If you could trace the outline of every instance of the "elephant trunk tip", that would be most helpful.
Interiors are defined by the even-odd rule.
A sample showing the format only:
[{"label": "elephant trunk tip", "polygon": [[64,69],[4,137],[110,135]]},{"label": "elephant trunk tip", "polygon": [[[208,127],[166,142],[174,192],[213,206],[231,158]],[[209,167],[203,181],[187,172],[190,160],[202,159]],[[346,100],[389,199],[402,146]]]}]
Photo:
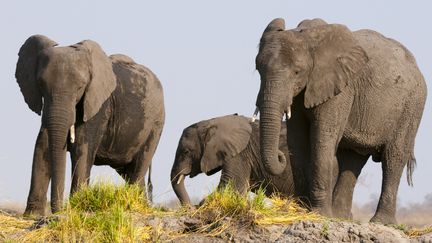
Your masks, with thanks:
[{"label": "elephant trunk tip", "polygon": [[278,151],[277,158],[273,158],[277,160],[277,161],[264,160],[265,167],[268,172],[273,175],[280,175],[285,169],[287,163],[286,158],[282,151]]}]

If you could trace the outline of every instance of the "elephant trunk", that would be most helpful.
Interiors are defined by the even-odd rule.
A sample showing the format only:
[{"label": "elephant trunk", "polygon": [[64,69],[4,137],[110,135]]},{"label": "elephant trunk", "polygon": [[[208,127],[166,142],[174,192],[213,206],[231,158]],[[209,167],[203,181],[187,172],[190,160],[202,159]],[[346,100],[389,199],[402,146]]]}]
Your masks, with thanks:
[{"label": "elephant trunk", "polygon": [[281,122],[285,107],[283,106],[280,83],[276,81],[274,82],[267,82],[263,90],[260,90],[260,96],[258,102],[260,113],[260,143],[261,159],[267,171],[273,175],[278,175],[282,173],[286,166],[286,159],[284,154],[279,149],[279,139],[281,127]]},{"label": "elephant trunk", "polygon": [[68,131],[73,122],[70,109],[68,110],[61,106],[52,106],[46,114],[44,114],[48,131],[48,136],[51,172],[51,208],[53,213],[58,212],[62,206],[65,178],[66,156],[66,151]]},{"label": "elephant trunk", "polygon": [[184,180],[185,174],[180,170],[173,169],[171,172],[171,183],[174,191],[180,201],[182,205],[191,205],[191,202],[188,194],[185,188]]}]

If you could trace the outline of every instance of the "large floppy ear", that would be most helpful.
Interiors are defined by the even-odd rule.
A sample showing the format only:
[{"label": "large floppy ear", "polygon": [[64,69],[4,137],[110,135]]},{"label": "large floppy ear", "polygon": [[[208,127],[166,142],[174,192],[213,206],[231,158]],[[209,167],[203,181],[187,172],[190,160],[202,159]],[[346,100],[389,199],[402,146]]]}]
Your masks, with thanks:
[{"label": "large floppy ear", "polygon": [[234,115],[230,115],[214,119],[209,121],[209,126],[204,137],[204,149],[200,164],[203,172],[207,174],[213,170],[223,165],[226,160],[235,156],[245,149],[250,140],[252,129],[248,119],[246,117]]},{"label": "large floppy ear", "polygon": [[305,98],[304,103],[306,108],[311,108],[323,103],[329,99],[339,94],[365,65],[368,61],[368,56],[361,46],[359,46],[352,33],[346,26],[334,24],[329,25],[319,25],[315,27],[305,29],[300,32],[309,40],[310,51],[314,64],[310,74],[309,79],[306,85]]},{"label": "large floppy ear", "polygon": [[96,42],[89,40],[85,40],[75,45],[81,45],[85,47],[89,52],[91,78],[90,82],[87,87],[84,96],[84,114],[83,118],[84,122],[88,121],[90,119],[98,112],[102,105],[110,96],[116,87],[116,77],[113,71],[112,64],[110,60],[101,48]]},{"label": "large floppy ear", "polygon": [[42,49],[53,47],[57,45],[57,43],[50,39],[42,35],[33,35],[27,39],[20,49],[18,55],[19,56],[16,68],[15,76],[25,100],[30,109],[39,115],[41,115],[42,105],[42,95],[39,89],[37,82],[37,60],[38,54]]}]

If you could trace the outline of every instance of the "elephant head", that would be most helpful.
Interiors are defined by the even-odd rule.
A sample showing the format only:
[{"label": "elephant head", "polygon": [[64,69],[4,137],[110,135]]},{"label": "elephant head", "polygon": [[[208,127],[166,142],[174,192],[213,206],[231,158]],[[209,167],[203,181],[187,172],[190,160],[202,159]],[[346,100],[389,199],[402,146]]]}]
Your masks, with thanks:
[{"label": "elephant head", "polygon": [[223,165],[227,159],[235,156],[239,153],[244,150],[248,143],[251,136],[252,129],[248,118],[235,115],[229,115],[199,122],[187,127],[183,132],[179,142],[171,172],[171,183],[174,191],[182,204],[191,204],[190,199],[186,191],[184,183],[184,177],[188,176],[191,178],[201,173],[211,175],[221,170]]},{"label": "elephant head", "polygon": [[286,164],[283,154],[278,154],[277,150],[280,127],[280,121],[284,113],[290,116],[293,98],[304,92],[304,107],[313,108],[323,103],[342,92],[368,60],[366,53],[357,43],[351,31],[346,26],[335,24],[328,24],[324,21],[319,19],[302,21],[297,28],[290,30],[285,30],[285,21],[279,18],[270,22],[261,37],[258,54],[256,58],[256,67],[260,74],[261,80],[260,89],[257,98],[256,105],[260,112],[260,135],[261,157],[266,169],[273,174],[281,174]]},{"label": "elephant head", "polygon": [[113,72],[111,62],[97,43],[90,40],[86,40],[71,46],[63,47],[54,47],[58,44],[43,35],[34,35],[27,39],[19,51],[15,76],[25,100],[31,110],[42,116],[42,127],[47,127],[51,170],[51,206],[53,211],[57,211],[61,206],[64,188],[66,147],[69,130],[71,130],[71,140],[74,135],[73,126],[77,120],[85,122],[91,119],[99,110],[102,105],[108,98],[116,87],[116,78]]}]

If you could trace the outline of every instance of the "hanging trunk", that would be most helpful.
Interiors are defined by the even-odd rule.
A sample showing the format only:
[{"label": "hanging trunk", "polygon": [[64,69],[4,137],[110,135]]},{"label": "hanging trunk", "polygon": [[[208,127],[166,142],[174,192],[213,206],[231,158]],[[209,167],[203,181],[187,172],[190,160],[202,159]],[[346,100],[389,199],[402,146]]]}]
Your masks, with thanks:
[{"label": "hanging trunk", "polygon": [[63,197],[65,180],[66,154],[66,144],[69,127],[73,123],[70,118],[70,111],[60,106],[56,107],[52,107],[45,116],[48,130],[48,138],[50,155],[51,173],[51,208],[53,213],[58,212],[62,206]]},{"label": "hanging trunk", "polygon": [[173,165],[171,172],[171,183],[174,191],[180,201],[182,205],[190,205],[191,203],[189,196],[185,188],[184,182],[185,180],[185,176],[189,175],[191,171],[191,164],[192,162],[188,160],[183,160],[181,161],[177,159],[178,154],[176,152],[176,158]]},{"label": "hanging trunk", "polygon": [[185,188],[184,181],[184,177],[182,178],[181,179],[180,176],[171,176],[171,181],[173,189],[175,193],[179,199],[182,205],[190,205],[191,203],[189,196]]}]

